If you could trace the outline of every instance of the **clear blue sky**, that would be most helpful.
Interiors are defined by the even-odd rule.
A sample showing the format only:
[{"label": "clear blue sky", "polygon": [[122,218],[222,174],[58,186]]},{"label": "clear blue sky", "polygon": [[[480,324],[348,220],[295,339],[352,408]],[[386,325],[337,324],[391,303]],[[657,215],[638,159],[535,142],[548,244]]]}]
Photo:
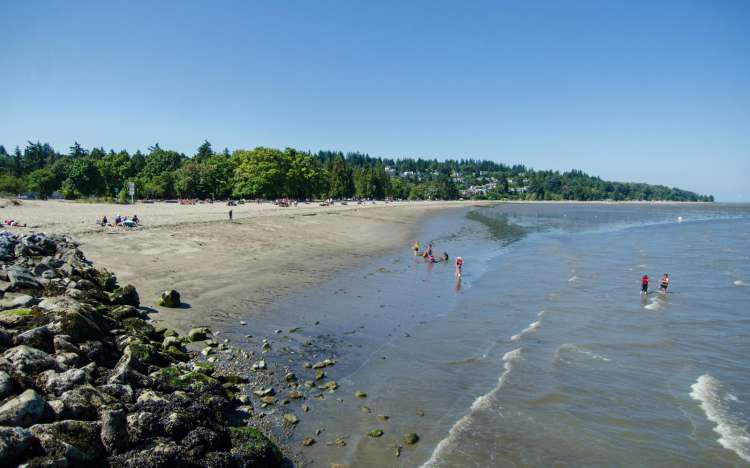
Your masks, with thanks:
[{"label": "clear blue sky", "polygon": [[87,147],[145,149],[154,143],[190,154],[206,138],[218,149],[262,146],[359,151],[386,157],[472,157],[560,170],[575,168],[613,180],[661,183],[716,195],[722,201],[750,200],[750,1],[488,1],[296,1],[262,2],[176,1],[143,2],[7,1],[0,11],[0,140],[9,150],[30,140],[46,141],[65,152],[75,139]]}]

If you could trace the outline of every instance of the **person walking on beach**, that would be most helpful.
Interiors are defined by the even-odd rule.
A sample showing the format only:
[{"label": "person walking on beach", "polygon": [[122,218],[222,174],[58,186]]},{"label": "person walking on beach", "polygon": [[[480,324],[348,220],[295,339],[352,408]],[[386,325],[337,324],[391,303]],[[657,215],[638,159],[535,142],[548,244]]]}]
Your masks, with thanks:
[{"label": "person walking on beach", "polygon": [[647,294],[648,292],[648,288],[649,282],[648,275],[643,275],[642,279],[642,283],[641,294]]},{"label": "person walking on beach", "polygon": [[230,223],[231,222],[233,221],[233,211],[231,208],[228,213]]},{"label": "person walking on beach", "polygon": [[668,273],[665,273],[662,277],[660,281],[660,291],[664,293],[666,293],[669,285],[669,278]]}]

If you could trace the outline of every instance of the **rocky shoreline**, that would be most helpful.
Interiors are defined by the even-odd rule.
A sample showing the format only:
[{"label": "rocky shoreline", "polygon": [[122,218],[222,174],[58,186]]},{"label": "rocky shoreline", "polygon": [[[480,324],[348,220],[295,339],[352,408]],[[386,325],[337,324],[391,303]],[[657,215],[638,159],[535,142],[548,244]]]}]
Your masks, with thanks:
[{"label": "rocky shoreline", "polygon": [[[40,234],[20,235],[0,231],[0,462],[0,466],[55,467],[73,466],[150,467],[162,466],[211,467],[287,466],[293,463],[264,432],[273,438],[273,427],[292,428],[298,420],[290,411],[269,419],[254,407],[275,405],[278,399],[273,388],[279,383],[273,371],[264,376],[267,363],[251,360],[251,354],[222,344],[205,328],[191,330],[186,338],[167,328],[156,329],[148,320],[149,307],[141,307],[137,291],[131,285],[119,286],[115,274],[94,268],[70,238]],[[296,375],[286,371],[283,382],[290,387],[285,403],[302,397]],[[232,365],[214,366],[221,356],[228,356],[241,373],[231,373]],[[246,378],[247,366],[258,375],[251,389]],[[336,384],[312,385],[324,390]]]}]

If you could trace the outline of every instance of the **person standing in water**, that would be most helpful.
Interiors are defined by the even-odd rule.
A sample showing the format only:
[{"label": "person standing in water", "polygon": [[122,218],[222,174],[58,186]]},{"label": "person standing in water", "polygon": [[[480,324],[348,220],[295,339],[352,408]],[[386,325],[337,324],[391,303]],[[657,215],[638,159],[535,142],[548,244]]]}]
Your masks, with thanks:
[{"label": "person standing in water", "polygon": [[455,272],[455,277],[457,278],[461,278],[462,273],[463,259],[460,257],[456,257],[455,264],[456,265]]},{"label": "person standing in water", "polygon": [[649,282],[648,275],[643,275],[642,280],[642,285],[641,294],[647,294],[648,292],[648,288]]},{"label": "person standing in water", "polygon": [[666,293],[669,285],[669,278],[668,273],[665,273],[662,277],[660,281],[660,290],[665,293]]}]

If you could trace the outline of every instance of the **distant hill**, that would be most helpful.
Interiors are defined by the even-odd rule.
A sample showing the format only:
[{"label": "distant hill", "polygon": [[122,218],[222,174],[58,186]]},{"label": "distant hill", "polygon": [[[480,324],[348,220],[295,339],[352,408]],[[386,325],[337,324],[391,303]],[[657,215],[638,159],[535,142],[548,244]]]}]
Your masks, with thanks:
[{"label": "distant hill", "polygon": [[691,201],[713,202],[713,196],[657,185],[606,181],[578,170],[565,172],[534,170],[521,165],[510,166],[492,161],[468,159],[455,160],[374,158],[366,154],[323,151],[316,153],[303,152],[290,148],[283,150],[259,147],[254,149],[216,152],[206,141],[190,156],[154,145],[146,153],[84,148],[76,142],[67,153],[58,153],[48,144],[30,142],[23,150],[17,147],[11,154],[0,144],[0,193],[12,194],[31,193],[43,199],[57,193],[68,199],[95,197],[127,199],[127,185],[132,181],[138,198],[287,198],[459,199],[579,200],[584,201],[602,200]]}]

